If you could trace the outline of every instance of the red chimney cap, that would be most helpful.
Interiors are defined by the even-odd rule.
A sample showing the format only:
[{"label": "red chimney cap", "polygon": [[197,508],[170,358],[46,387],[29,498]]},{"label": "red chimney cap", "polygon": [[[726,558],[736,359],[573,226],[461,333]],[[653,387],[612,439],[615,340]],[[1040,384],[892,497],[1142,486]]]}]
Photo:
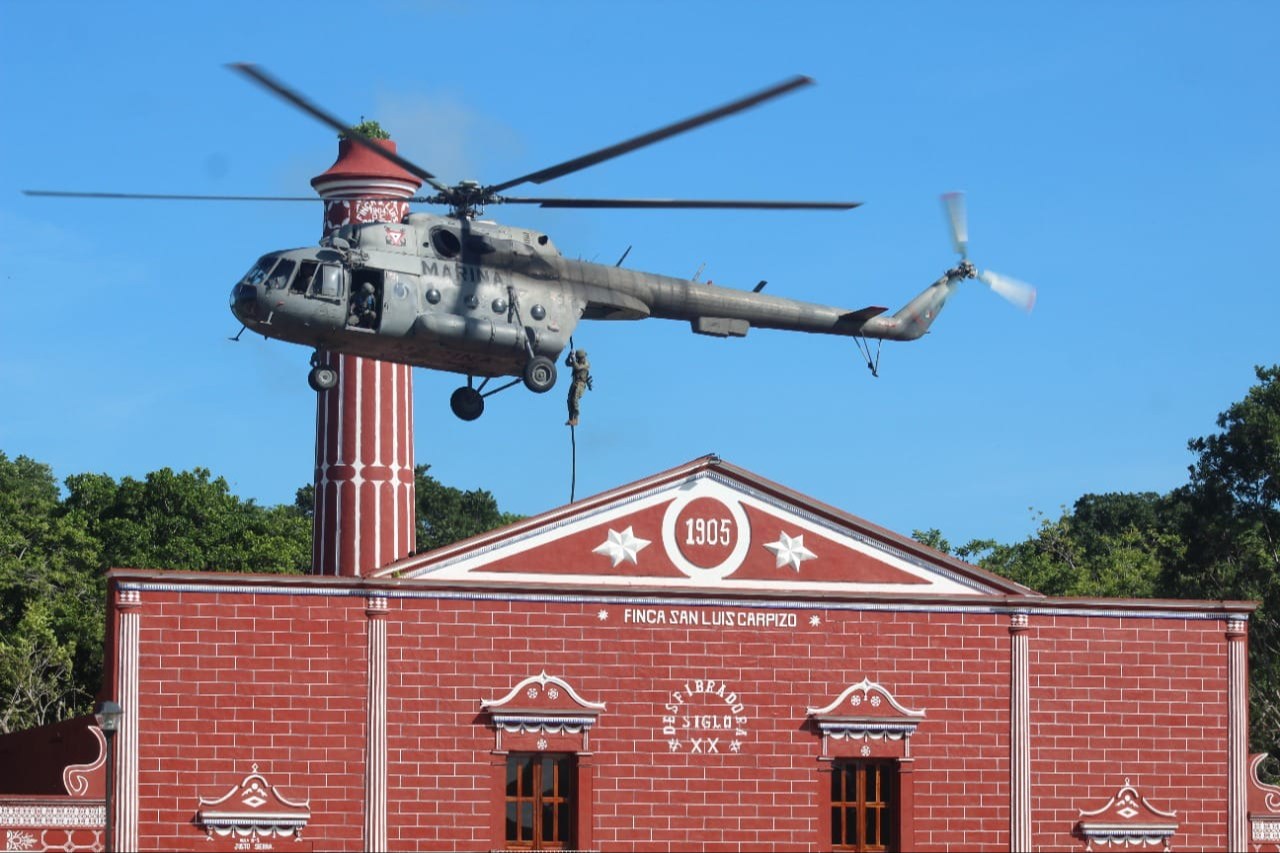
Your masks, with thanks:
[{"label": "red chimney cap", "polygon": [[[327,171],[311,179],[311,184],[321,196],[336,195],[372,195],[406,197],[413,196],[422,185],[421,179],[394,163],[376,154],[368,148],[349,139],[341,139],[339,143],[338,158]],[[391,152],[396,153],[396,144],[393,140],[373,139],[373,143]]]}]

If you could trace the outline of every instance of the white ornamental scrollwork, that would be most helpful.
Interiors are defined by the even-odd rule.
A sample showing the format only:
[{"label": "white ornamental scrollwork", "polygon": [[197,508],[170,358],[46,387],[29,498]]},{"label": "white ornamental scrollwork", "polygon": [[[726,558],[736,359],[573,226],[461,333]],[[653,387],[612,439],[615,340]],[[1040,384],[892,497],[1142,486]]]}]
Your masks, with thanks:
[{"label": "white ornamental scrollwork", "polygon": [[106,745],[105,738],[100,728],[95,725],[88,725],[88,729],[94,736],[98,743],[98,755],[94,761],[86,765],[68,765],[63,772],[63,784],[70,796],[80,798],[84,797],[88,794],[90,786],[90,777],[103,768],[106,758]]},{"label": "white ornamental scrollwork", "polygon": [[295,802],[283,796],[258,771],[258,765],[253,763],[252,772],[220,798],[214,799],[199,798],[201,809],[196,816],[196,822],[205,829],[209,837],[264,838],[298,838],[310,819],[309,801]]},{"label": "white ornamental scrollwork", "polygon": [[1075,834],[1086,841],[1086,850],[1092,851],[1095,844],[1123,846],[1157,846],[1166,851],[1170,850],[1171,839],[1178,829],[1175,812],[1158,809],[1150,803],[1126,777],[1123,784],[1105,805],[1093,810],[1080,810],[1080,818],[1075,828]]},{"label": "white ornamental scrollwork", "polygon": [[27,851],[35,849],[37,841],[36,837],[30,833],[20,830],[11,829],[7,830],[5,851]]}]

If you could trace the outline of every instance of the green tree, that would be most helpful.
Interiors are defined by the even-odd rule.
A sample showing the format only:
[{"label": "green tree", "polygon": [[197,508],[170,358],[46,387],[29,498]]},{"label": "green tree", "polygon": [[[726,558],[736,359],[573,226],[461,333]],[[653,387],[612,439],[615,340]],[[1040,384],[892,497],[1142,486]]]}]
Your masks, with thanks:
[{"label": "green tree", "polygon": [[273,573],[301,573],[309,567],[311,552],[310,522],[291,506],[264,507],[231,494],[227,481],[202,468],[180,473],[164,467],[140,481],[127,476],[117,484],[105,475],[80,474],[67,478],[69,510],[83,514],[90,531],[101,543],[106,564],[122,567]]},{"label": "green tree", "polygon": [[59,488],[49,467],[21,455],[12,461],[0,451],[0,697],[9,705],[0,711],[0,727],[22,727],[56,721],[58,714],[91,696],[84,685],[100,675],[105,586],[99,564],[102,553],[80,517],[67,514],[59,501]]},{"label": "green tree", "polygon": [[1025,541],[1003,545],[993,540],[973,540],[955,549],[956,556],[1050,596],[1143,598],[1155,596],[1164,559],[1180,551],[1178,536],[1169,530],[1163,498],[1153,493],[1114,494],[1081,496],[1070,512],[1064,509],[1056,521],[1039,512],[1033,514],[1038,527]]},{"label": "green tree", "polygon": [[74,679],[75,641],[60,639],[55,631],[48,603],[35,599],[27,602],[23,616],[13,630],[0,634],[0,734],[57,722],[72,716],[75,707],[91,697]]},{"label": "green tree", "polygon": [[496,500],[488,490],[464,491],[444,485],[428,474],[429,465],[418,465],[415,469],[417,548],[419,552],[432,550],[519,520],[521,516],[503,512],[498,507]]},{"label": "green tree", "polygon": [[1251,749],[1275,754],[1280,746],[1280,556],[1277,538],[1280,534],[1280,366],[1254,368],[1258,383],[1217,418],[1218,433],[1188,442],[1197,460],[1190,468],[1190,482],[1170,497],[1178,503],[1177,519],[1185,549],[1180,558],[1170,562],[1163,578],[1163,592],[1168,596],[1260,601],[1250,624]]},{"label": "green tree", "polygon": [[265,507],[232,496],[226,482],[203,469],[176,473],[166,467],[140,481],[126,477],[118,483],[106,474],[79,474],[66,478],[67,498],[63,499],[50,467],[25,457],[9,458],[0,451],[0,702],[0,728],[38,726],[87,709],[102,680],[106,570],[111,566],[263,572],[301,572],[309,566],[312,522],[290,506]]},{"label": "green tree", "polygon": [[952,554],[952,547],[950,543],[942,534],[938,528],[931,528],[924,530],[915,529],[912,533],[912,538],[918,542],[946,554]]}]

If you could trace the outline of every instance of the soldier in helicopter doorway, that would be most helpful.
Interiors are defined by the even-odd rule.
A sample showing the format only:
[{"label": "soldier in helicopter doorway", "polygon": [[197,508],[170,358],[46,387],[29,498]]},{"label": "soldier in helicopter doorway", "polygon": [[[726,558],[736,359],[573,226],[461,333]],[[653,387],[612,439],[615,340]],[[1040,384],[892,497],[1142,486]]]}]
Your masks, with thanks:
[{"label": "soldier in helicopter doorway", "polygon": [[579,404],[584,391],[593,389],[587,353],[580,349],[572,353],[566,358],[565,365],[572,369],[572,380],[567,399],[569,419],[565,422],[567,426],[577,426],[579,415]]}]

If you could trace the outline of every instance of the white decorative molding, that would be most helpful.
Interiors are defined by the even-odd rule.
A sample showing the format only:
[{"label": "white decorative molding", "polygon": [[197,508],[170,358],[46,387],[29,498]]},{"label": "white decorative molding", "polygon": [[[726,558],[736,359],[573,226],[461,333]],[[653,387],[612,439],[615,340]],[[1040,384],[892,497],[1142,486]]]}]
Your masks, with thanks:
[{"label": "white decorative molding", "polygon": [[247,838],[253,836],[260,838],[299,838],[310,818],[309,801],[295,802],[283,796],[259,772],[257,763],[251,766],[252,772],[220,798],[214,799],[199,798],[200,809],[196,816],[196,823],[206,830],[208,836]]},{"label": "white decorative molding", "polygon": [[[851,710],[859,711],[865,716],[870,710],[873,714],[884,702],[901,717],[914,719],[917,723],[925,717],[925,711],[909,709],[899,703],[885,687],[864,677],[863,680],[846,688],[836,700],[823,708],[806,708],[808,716],[817,717],[832,715],[847,701]],[[876,718],[884,717],[884,713],[877,713]]]},{"label": "white decorative molding", "polygon": [[105,824],[105,805],[66,805],[49,803],[17,806],[13,805],[0,805],[0,825],[19,827],[37,827],[101,829]]},{"label": "white decorative molding", "polygon": [[481,711],[487,713],[499,734],[504,731],[512,733],[573,734],[588,732],[605,708],[605,703],[587,701],[572,686],[561,678],[548,675],[544,670],[539,675],[526,678],[517,684],[501,699],[481,701]]},{"label": "white decorative molding", "polygon": [[1105,805],[1092,811],[1080,810],[1080,819],[1075,826],[1075,834],[1086,841],[1086,851],[1095,850],[1095,845],[1132,847],[1143,846],[1158,846],[1164,851],[1169,851],[1171,839],[1178,829],[1175,812],[1166,812],[1156,808],[1126,778],[1124,783]]},{"label": "white decorative molding", "polygon": [[[667,606],[671,604],[715,608],[740,608],[767,611],[777,610],[850,612],[1009,614],[1008,605],[976,598],[970,602],[932,602],[922,597],[893,601],[823,599],[819,607],[812,599],[782,597],[768,600],[730,596],[690,597],[677,595],[617,594],[588,591],[542,593],[523,590],[430,589],[401,586],[385,590],[387,599],[467,601],[538,602],[623,606]],[[230,577],[214,583],[203,581],[181,582],[146,580],[122,580],[121,587],[164,592],[271,595],[297,597],[369,597],[368,589],[333,586],[305,586],[274,575],[261,582],[253,583]],[[1222,621],[1222,613],[1217,610],[1185,610],[1138,606],[1124,608],[1105,606],[1073,606],[1069,608],[1029,605],[1018,610],[1032,615],[1173,620],[1181,622]],[[1124,603],[1142,605],[1139,600]]]},{"label": "white decorative molding", "polygon": [[545,734],[578,734],[590,728],[597,720],[596,716],[569,718],[564,718],[523,714],[506,714],[491,712],[491,717],[495,725],[510,733],[538,732]]},{"label": "white decorative molding", "polygon": [[836,700],[821,708],[807,708],[806,712],[823,737],[824,749],[828,738],[838,741],[862,739],[865,747],[871,741],[904,741],[902,757],[910,757],[910,737],[925,717],[925,711],[906,708],[883,686],[864,677],[861,681],[846,688]]},{"label": "white decorative molding", "polygon": [[873,722],[864,727],[845,727],[819,722],[819,728],[826,735],[835,740],[853,739],[874,740],[901,740],[910,735],[912,731],[902,727],[885,727],[877,729]]},{"label": "white decorative molding", "polygon": [[532,676],[521,681],[503,698],[495,700],[482,700],[481,705],[482,711],[491,711],[495,708],[508,705],[523,692],[530,700],[538,698],[540,690],[552,700],[560,698],[554,691],[559,688],[564,690],[568,697],[584,709],[600,712],[605,710],[605,703],[590,702],[579,695],[572,686],[560,678],[548,675],[544,670],[537,676]]}]

